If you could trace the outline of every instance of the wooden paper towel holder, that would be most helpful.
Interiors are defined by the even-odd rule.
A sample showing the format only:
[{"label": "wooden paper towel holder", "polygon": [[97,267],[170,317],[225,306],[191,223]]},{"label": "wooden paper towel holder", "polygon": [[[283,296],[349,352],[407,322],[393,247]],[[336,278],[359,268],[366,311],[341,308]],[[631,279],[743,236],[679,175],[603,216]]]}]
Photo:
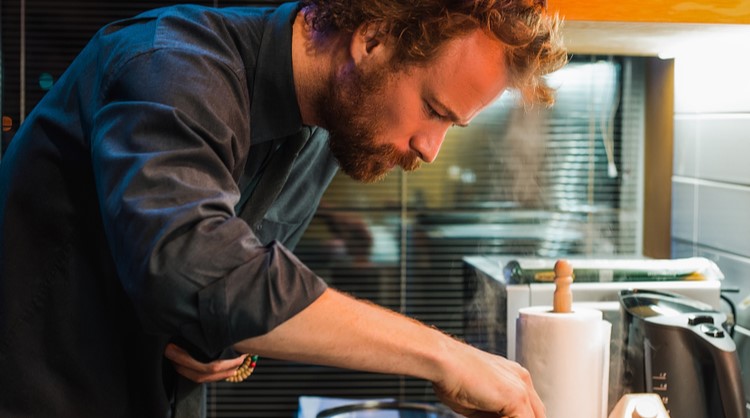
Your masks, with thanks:
[{"label": "wooden paper towel holder", "polygon": [[555,262],[554,269],[555,276],[554,281],[555,285],[555,289],[553,297],[553,312],[558,313],[568,313],[572,312],[572,293],[570,286],[573,281],[573,268],[567,260],[562,259]]}]

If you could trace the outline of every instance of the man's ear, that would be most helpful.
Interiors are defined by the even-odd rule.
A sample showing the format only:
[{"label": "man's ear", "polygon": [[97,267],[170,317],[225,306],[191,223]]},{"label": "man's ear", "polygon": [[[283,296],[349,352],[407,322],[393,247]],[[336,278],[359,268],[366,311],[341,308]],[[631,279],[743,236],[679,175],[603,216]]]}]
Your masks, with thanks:
[{"label": "man's ear", "polygon": [[373,23],[365,23],[358,28],[352,36],[350,47],[350,53],[355,66],[369,60],[385,60],[387,58],[388,50],[386,41],[387,35],[382,25]]}]

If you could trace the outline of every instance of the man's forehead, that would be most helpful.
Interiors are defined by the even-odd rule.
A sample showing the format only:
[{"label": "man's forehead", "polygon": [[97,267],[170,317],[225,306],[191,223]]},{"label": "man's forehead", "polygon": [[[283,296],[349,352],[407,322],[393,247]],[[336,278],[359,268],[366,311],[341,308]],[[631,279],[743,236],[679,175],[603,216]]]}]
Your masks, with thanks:
[{"label": "man's forehead", "polygon": [[446,49],[425,71],[425,95],[430,96],[448,111],[452,112],[460,124],[465,124],[487,105],[496,99],[507,88],[507,78],[503,55],[503,44],[494,38],[489,37],[480,30],[468,36],[457,39],[452,44],[446,45]]}]

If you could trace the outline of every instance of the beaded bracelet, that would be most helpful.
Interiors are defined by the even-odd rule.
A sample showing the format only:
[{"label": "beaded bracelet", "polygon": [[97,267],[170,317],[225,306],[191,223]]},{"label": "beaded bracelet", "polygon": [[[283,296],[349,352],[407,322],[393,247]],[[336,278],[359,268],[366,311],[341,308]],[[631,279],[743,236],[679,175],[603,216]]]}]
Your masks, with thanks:
[{"label": "beaded bracelet", "polygon": [[242,382],[246,379],[252,374],[254,370],[259,356],[257,355],[247,355],[243,362],[238,368],[233,375],[225,379],[227,382],[236,383]]}]

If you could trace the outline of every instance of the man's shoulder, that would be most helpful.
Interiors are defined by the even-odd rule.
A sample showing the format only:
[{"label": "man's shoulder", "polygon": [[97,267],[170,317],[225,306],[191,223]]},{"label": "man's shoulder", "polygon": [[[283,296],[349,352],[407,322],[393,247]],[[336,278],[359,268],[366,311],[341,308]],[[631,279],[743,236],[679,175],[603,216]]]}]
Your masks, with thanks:
[{"label": "man's shoulder", "polygon": [[262,39],[263,32],[273,8],[263,7],[248,7],[216,8],[198,5],[176,5],[150,10],[130,18],[113,22],[101,29],[94,40],[98,66],[105,68],[109,77],[117,76],[120,69],[137,59],[160,51],[164,52],[173,51],[183,56],[193,56],[198,61],[220,63],[239,73],[253,61]]},{"label": "man's shoulder", "polygon": [[100,31],[99,36],[102,42],[115,45],[127,42],[130,51],[161,48],[197,49],[206,52],[222,47],[237,50],[244,46],[260,40],[263,29],[273,8],[265,7],[245,7],[217,8],[192,4],[185,4],[154,9],[129,18],[110,23]]}]

